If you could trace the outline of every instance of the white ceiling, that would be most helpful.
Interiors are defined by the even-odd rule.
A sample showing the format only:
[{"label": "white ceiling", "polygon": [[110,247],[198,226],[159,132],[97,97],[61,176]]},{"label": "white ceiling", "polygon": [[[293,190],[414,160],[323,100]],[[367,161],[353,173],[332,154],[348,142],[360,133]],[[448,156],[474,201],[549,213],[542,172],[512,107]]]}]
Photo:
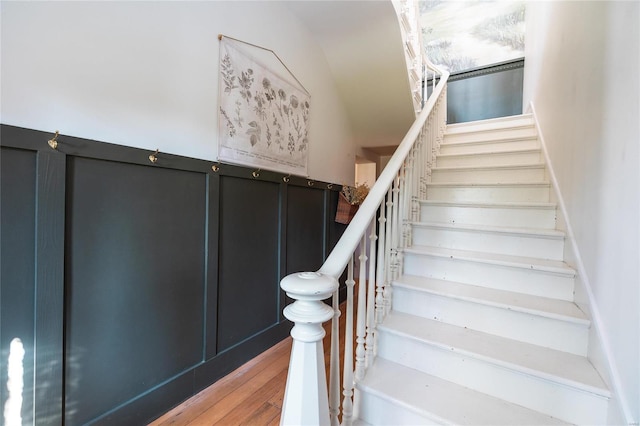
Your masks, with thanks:
[{"label": "white ceiling", "polygon": [[398,145],[415,119],[399,23],[391,0],[364,1],[338,0],[317,0],[313,1],[284,1],[286,6],[313,34],[324,51],[350,119],[356,147],[368,147]]}]

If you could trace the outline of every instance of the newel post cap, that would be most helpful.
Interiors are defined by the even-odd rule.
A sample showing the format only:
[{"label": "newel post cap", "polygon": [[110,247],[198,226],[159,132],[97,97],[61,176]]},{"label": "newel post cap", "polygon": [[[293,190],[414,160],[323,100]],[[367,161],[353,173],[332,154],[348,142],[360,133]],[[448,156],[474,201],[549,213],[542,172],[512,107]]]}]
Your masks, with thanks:
[{"label": "newel post cap", "polygon": [[331,296],[338,289],[338,282],[335,278],[315,272],[301,272],[288,275],[282,279],[280,286],[286,292],[288,296],[296,300],[323,300]]}]

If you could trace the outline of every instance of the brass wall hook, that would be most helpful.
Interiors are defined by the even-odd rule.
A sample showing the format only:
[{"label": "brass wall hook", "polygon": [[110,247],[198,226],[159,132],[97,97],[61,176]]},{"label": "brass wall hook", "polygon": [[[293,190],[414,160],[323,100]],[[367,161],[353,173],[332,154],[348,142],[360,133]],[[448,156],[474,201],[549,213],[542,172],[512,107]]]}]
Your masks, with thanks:
[{"label": "brass wall hook", "polygon": [[311,180],[308,181],[308,186],[311,187],[315,185],[315,182]]},{"label": "brass wall hook", "polygon": [[282,179],[285,183],[289,183],[290,182],[290,178],[291,174],[287,174],[289,175],[283,177]]},{"label": "brass wall hook", "polygon": [[328,183],[330,184],[327,184],[327,189],[331,189],[333,188],[333,184],[332,183]]},{"label": "brass wall hook", "polygon": [[48,144],[52,149],[57,150],[57,148],[58,144],[57,139],[59,135],[59,131],[57,130],[56,129],[54,137],[52,139],[48,140]]},{"label": "brass wall hook", "polygon": [[261,169],[258,169],[252,172],[252,176],[255,178],[257,178],[261,175],[260,174]]},{"label": "brass wall hook", "polygon": [[213,172],[218,172],[220,170],[219,163],[217,163],[213,165],[212,166],[211,168]]},{"label": "brass wall hook", "polygon": [[158,160],[157,154],[158,156],[159,152],[159,149],[156,149],[155,152],[148,157],[150,162],[155,164]]}]

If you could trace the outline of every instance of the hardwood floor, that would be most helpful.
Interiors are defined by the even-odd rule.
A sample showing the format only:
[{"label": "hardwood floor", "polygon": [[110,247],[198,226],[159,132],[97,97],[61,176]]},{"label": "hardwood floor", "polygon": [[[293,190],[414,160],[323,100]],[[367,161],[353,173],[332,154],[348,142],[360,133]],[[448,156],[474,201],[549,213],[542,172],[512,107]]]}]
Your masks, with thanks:
[{"label": "hardwood floor", "polygon": [[[149,426],[184,425],[194,426],[215,425],[279,425],[292,343],[292,338],[288,337],[274,346],[243,365],[215,383],[152,422]],[[328,375],[329,367],[328,363],[330,347],[330,322],[323,325],[327,333],[323,342],[326,363],[325,367]],[[345,314],[340,316],[340,358],[342,362],[344,350],[344,326]],[[344,304],[339,308],[344,314],[345,310]]]},{"label": "hardwood floor", "polygon": [[288,337],[202,391],[149,424],[153,426],[178,425],[263,425],[278,424],[283,399],[290,354],[292,339]]}]

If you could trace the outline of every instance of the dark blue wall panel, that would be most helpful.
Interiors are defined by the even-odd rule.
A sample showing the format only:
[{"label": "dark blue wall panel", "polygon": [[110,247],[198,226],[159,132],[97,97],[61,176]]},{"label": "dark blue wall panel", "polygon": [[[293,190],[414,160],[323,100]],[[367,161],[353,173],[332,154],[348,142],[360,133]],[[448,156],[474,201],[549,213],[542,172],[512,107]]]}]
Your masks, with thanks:
[{"label": "dark blue wall panel", "polygon": [[66,259],[67,281],[67,319],[66,424],[82,424],[154,387],[202,361],[205,288],[205,228],[206,174],[81,158],[72,158],[68,169],[67,194],[67,254]]},{"label": "dark blue wall panel", "polygon": [[[287,336],[292,325],[282,317],[285,297],[279,286],[280,279],[290,271],[317,269],[345,227],[334,223],[338,187],[263,170],[255,176],[250,169],[225,164],[213,171],[210,162],[159,153],[157,163],[148,162],[149,151],[60,135],[56,151],[46,144],[53,134],[2,125],[1,168],[0,351],[3,367],[12,337],[22,338],[26,350],[23,401],[23,422],[41,424],[101,424],[136,425],[145,424]],[[6,386],[0,386],[0,403],[6,402]],[[6,368],[0,369],[0,380],[6,384]]]},{"label": "dark blue wall panel", "polygon": [[[450,76],[447,88],[447,122],[451,124],[522,114],[524,64],[524,60],[520,59],[454,74]],[[431,81],[427,81],[429,94],[432,88]]]},{"label": "dark blue wall panel", "polygon": [[218,317],[218,351],[222,352],[277,323],[279,319],[278,303],[279,293],[279,239],[280,215],[279,184],[229,176],[222,176],[220,185],[221,209],[220,215]]},{"label": "dark blue wall panel", "polygon": [[293,186],[289,186],[287,201],[287,250],[286,273],[305,271],[314,271],[320,268],[324,260],[325,233],[325,222],[324,191],[320,190]]},{"label": "dark blue wall panel", "polygon": [[25,351],[22,365],[23,369],[22,418],[24,424],[33,423],[34,344],[35,290],[35,256],[36,170],[36,151],[1,147],[0,151],[0,230],[2,259],[0,263],[0,365],[0,407],[4,407],[8,396],[6,363],[9,355],[10,344],[13,339],[20,339]]}]

